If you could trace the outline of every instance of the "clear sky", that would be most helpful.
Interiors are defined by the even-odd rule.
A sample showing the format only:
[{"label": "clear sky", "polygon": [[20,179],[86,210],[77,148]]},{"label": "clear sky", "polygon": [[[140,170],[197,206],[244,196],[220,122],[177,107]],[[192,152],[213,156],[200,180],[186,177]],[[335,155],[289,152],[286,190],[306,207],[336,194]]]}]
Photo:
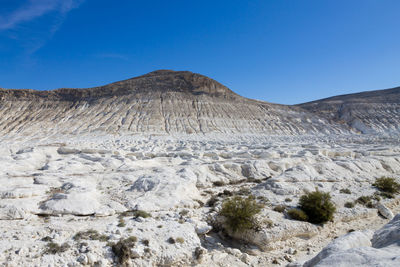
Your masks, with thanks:
[{"label": "clear sky", "polygon": [[8,0],[0,0],[0,87],[7,88],[53,89],[61,87],[91,87],[129,78],[159,69],[188,70],[206,75],[219,81],[245,97],[286,104],[300,103],[334,95],[400,86],[400,0],[186,0]]}]

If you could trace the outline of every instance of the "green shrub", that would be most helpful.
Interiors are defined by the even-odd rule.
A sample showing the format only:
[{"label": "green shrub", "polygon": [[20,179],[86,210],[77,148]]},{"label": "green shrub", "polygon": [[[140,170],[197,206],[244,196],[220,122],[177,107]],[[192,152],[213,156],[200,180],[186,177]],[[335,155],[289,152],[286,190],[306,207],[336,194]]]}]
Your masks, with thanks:
[{"label": "green shrub", "polygon": [[151,217],[151,214],[147,212],[141,210],[137,210],[133,212],[133,216],[136,218],[140,217],[144,218],[148,218]]},{"label": "green shrub", "polygon": [[220,214],[226,218],[226,222],[228,226],[233,232],[242,231],[254,228],[258,225],[255,219],[255,215],[259,213],[262,209],[262,205],[257,203],[253,195],[246,198],[236,196],[232,198],[224,201],[221,208]]},{"label": "green shrub", "polygon": [[386,192],[391,194],[395,194],[399,192],[400,190],[400,184],[396,182],[394,178],[386,177],[382,177],[377,179],[373,185],[381,191]]},{"label": "green shrub", "polygon": [[188,215],[189,211],[190,210],[184,209],[180,211],[179,214],[180,216],[184,216]]},{"label": "green shrub", "polygon": [[66,243],[64,243],[61,245],[58,244],[53,242],[49,242],[46,247],[45,254],[56,254],[61,253],[66,251],[71,247]]},{"label": "green shrub", "polygon": [[331,201],[331,197],[329,193],[320,192],[319,190],[313,192],[309,192],[302,196],[301,197],[299,203],[300,209],[304,211],[307,214],[309,222],[318,224],[333,220],[333,214],[335,213],[336,209],[335,205]]},{"label": "green shrub", "polygon": [[54,239],[49,236],[45,236],[47,237],[43,237],[41,240],[41,241],[46,242],[50,242]]},{"label": "green shrub", "polygon": [[217,187],[220,187],[225,185],[225,183],[221,181],[217,181],[213,182],[213,185]]},{"label": "green shrub", "polygon": [[370,196],[363,196],[359,197],[356,201],[356,202],[365,206],[369,208],[373,208],[372,197]]},{"label": "green shrub", "polygon": [[350,190],[346,188],[347,189],[340,189],[340,193],[347,194],[351,194],[351,191]]},{"label": "green shrub", "polygon": [[273,210],[277,212],[283,213],[286,209],[286,206],[282,205],[278,205],[274,207]]},{"label": "green shrub", "polygon": [[130,238],[124,239],[119,240],[116,244],[110,244],[112,251],[117,258],[118,259],[118,263],[122,266],[126,266],[129,260],[133,256],[131,250],[131,248],[135,246],[135,242],[137,241],[137,237],[132,236]]},{"label": "green shrub", "polygon": [[387,198],[391,199],[395,197],[394,194],[386,192],[380,192],[379,195],[386,199]]},{"label": "green shrub", "polygon": [[346,202],[344,205],[344,207],[349,208],[353,208],[355,206],[354,202]]},{"label": "green shrub", "polygon": [[83,231],[76,233],[74,237],[72,238],[76,241],[83,240],[98,240],[102,242],[104,242],[108,240],[110,238],[106,235],[100,235],[98,231],[91,229],[90,229],[85,232]]},{"label": "green shrub", "polygon": [[290,198],[285,198],[285,202],[292,202],[292,199]]},{"label": "green shrub", "polygon": [[251,194],[251,190],[248,188],[243,188],[239,189],[236,193],[238,195],[247,196]]},{"label": "green shrub", "polygon": [[180,243],[181,244],[185,243],[184,242],[184,238],[180,237],[178,237],[177,239],[176,237],[176,242]]},{"label": "green shrub", "polygon": [[295,220],[304,221],[308,221],[308,217],[306,213],[302,210],[298,209],[289,209],[287,213],[290,217],[291,218]]},{"label": "green shrub", "polygon": [[119,221],[118,225],[116,226],[121,227],[125,227],[126,225],[126,224],[123,218],[120,218]]}]

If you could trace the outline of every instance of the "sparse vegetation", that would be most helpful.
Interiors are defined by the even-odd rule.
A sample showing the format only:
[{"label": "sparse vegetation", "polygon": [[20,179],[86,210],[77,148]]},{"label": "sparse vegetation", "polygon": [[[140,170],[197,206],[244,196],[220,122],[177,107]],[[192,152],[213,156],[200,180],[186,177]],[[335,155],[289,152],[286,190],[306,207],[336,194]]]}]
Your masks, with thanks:
[{"label": "sparse vegetation", "polygon": [[119,218],[128,217],[128,216],[132,216],[136,218],[139,217],[146,218],[151,217],[151,214],[141,210],[129,210],[131,211],[126,211],[121,213],[119,216]]},{"label": "sparse vegetation", "polygon": [[231,196],[234,194],[232,192],[228,190],[225,190],[217,195],[220,197],[223,196]]},{"label": "sparse vegetation", "polygon": [[363,196],[359,197],[356,201],[356,202],[369,208],[373,208],[372,197],[370,196]]},{"label": "sparse vegetation", "polygon": [[243,188],[239,189],[236,193],[238,195],[247,196],[251,194],[251,190],[248,188]]},{"label": "sparse vegetation", "polygon": [[304,211],[307,214],[309,222],[318,224],[333,220],[333,216],[336,210],[335,205],[331,201],[331,197],[329,193],[321,192],[317,190],[316,191],[307,193],[300,198],[299,205],[300,209]]},{"label": "sparse vegetation", "polygon": [[213,182],[213,185],[217,187],[220,187],[225,185],[225,183],[221,181],[217,181]]},{"label": "sparse vegetation", "polygon": [[178,237],[177,239],[176,237],[176,242],[182,244],[184,243],[184,238],[180,237]]},{"label": "sparse vegetation", "polygon": [[354,202],[346,202],[344,205],[344,207],[348,208],[352,208],[356,205],[355,204]]},{"label": "sparse vegetation", "polygon": [[109,237],[106,235],[99,234],[99,232],[95,230],[91,229],[84,232],[82,231],[75,234],[76,235],[72,238],[76,241],[83,240],[98,240],[102,242],[105,242],[109,240]]},{"label": "sparse vegetation", "polygon": [[379,196],[381,196],[386,199],[388,198],[391,199],[395,197],[394,194],[386,192],[379,192]]},{"label": "sparse vegetation", "polygon": [[49,242],[53,240],[54,239],[49,236],[45,236],[47,237],[44,237],[40,240],[44,242]]},{"label": "sparse vegetation", "polygon": [[125,227],[126,225],[126,224],[123,218],[119,218],[119,222],[117,226],[120,227]]},{"label": "sparse vegetation", "polygon": [[340,193],[347,194],[351,194],[351,191],[347,188],[345,189],[340,189]]},{"label": "sparse vegetation", "polygon": [[400,190],[400,184],[396,182],[394,178],[386,177],[382,177],[377,179],[373,185],[374,186],[381,191],[384,192],[392,194],[395,194],[399,192]]},{"label": "sparse vegetation", "polygon": [[290,217],[292,219],[300,221],[308,221],[308,219],[309,219],[307,215],[303,210],[297,209],[291,209],[287,211],[287,213]]},{"label": "sparse vegetation", "polygon": [[138,241],[136,237],[133,236],[126,239],[122,239],[115,244],[110,244],[113,252],[115,256],[116,256],[120,265],[125,266],[131,257],[132,257],[131,248],[135,246],[135,242]]},{"label": "sparse vegetation", "polygon": [[255,215],[259,213],[262,209],[262,205],[257,203],[253,195],[246,198],[236,196],[232,198],[224,201],[221,208],[220,214],[226,218],[226,223],[230,229],[234,232],[239,231],[243,231],[247,229],[251,229],[256,227],[257,223],[255,219]]},{"label": "sparse vegetation", "polygon": [[182,209],[179,213],[180,216],[184,216],[188,215],[189,211],[190,210],[185,209],[183,211]]},{"label": "sparse vegetation", "polygon": [[283,213],[286,209],[286,206],[282,205],[278,205],[274,207],[273,210],[277,212]]},{"label": "sparse vegetation", "polygon": [[285,198],[285,202],[292,202],[292,199],[290,198]]},{"label": "sparse vegetation", "polygon": [[267,218],[265,219],[263,219],[261,223],[261,225],[264,225],[268,228],[272,228],[274,225],[273,221]]},{"label": "sparse vegetation", "polygon": [[148,218],[151,217],[151,214],[145,211],[139,210],[135,210],[137,211],[133,211],[133,216],[136,218],[140,217],[144,218]]},{"label": "sparse vegetation", "polygon": [[49,242],[47,245],[44,253],[47,254],[55,254],[62,253],[68,250],[71,247],[66,243],[64,243],[60,245],[56,243],[52,242]]}]

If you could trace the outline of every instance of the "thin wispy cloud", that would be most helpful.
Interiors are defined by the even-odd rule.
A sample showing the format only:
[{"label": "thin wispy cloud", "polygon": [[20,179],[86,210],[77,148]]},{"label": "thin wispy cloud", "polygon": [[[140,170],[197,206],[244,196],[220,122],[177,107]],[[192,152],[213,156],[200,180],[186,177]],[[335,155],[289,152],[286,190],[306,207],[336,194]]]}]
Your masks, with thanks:
[{"label": "thin wispy cloud", "polygon": [[[27,48],[28,54],[33,53],[45,44],[61,26],[68,12],[82,4],[86,0],[26,0],[20,7],[7,13],[0,13],[0,32],[11,32],[9,37],[26,43],[23,46]],[[48,24],[44,24],[31,26],[31,22],[51,14],[51,22]]]},{"label": "thin wispy cloud", "polygon": [[65,14],[74,8],[78,7],[84,0],[28,0],[23,6],[12,12],[8,14],[2,14],[0,17],[0,30],[5,30],[14,28],[21,23],[27,22],[35,19],[47,14],[51,12],[58,12],[61,14]]}]

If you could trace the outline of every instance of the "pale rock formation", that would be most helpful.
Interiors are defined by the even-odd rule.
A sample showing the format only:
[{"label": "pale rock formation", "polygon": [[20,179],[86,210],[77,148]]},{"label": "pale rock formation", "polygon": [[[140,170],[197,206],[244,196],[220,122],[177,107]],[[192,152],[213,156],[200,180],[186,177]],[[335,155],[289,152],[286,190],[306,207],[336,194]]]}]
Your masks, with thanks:
[{"label": "pale rock formation", "polygon": [[353,232],[341,237],[337,238],[326,247],[315,257],[304,264],[303,267],[314,266],[400,266],[400,213],[393,220],[372,235],[370,232]]}]

